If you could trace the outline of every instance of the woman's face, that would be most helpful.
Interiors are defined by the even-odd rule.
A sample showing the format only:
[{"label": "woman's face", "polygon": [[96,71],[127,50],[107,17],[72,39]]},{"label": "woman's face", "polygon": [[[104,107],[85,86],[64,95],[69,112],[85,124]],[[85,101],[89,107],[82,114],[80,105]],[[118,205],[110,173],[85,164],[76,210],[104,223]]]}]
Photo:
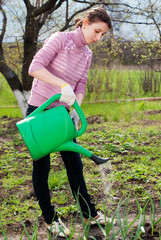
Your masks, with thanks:
[{"label": "woman's face", "polygon": [[87,43],[87,44],[91,44],[100,40],[103,35],[106,34],[106,33],[109,29],[108,25],[105,23],[101,21],[99,21],[95,23],[89,23],[88,19],[86,19],[88,18],[84,19],[82,27],[82,32],[85,39]]}]

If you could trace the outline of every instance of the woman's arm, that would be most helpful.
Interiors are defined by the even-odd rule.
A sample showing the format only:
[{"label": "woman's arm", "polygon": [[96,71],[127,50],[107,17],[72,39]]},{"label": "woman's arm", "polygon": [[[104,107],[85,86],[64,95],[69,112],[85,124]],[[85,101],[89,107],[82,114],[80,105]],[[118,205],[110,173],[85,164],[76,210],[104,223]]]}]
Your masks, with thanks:
[{"label": "woman's arm", "polygon": [[[57,77],[50,73],[47,69],[43,68],[43,69],[38,70],[30,73],[30,75],[42,81],[53,85],[54,86],[60,87],[60,88],[65,84],[67,83],[63,80]],[[77,101],[79,105],[80,107],[82,102],[82,101],[84,97],[85,96],[81,93],[77,93],[76,95]]]},{"label": "woman's arm", "polygon": [[73,91],[70,85],[63,80],[50,73],[47,69],[43,68],[44,69],[35,70],[37,71],[30,72],[30,75],[46,83],[52,84],[53,86],[60,87],[61,89],[61,96],[59,101],[62,102],[66,103],[70,106],[74,104],[76,97],[76,96]]},{"label": "woman's arm", "polygon": [[50,73],[47,69],[47,66],[52,62],[55,57],[64,47],[65,41],[65,37],[64,33],[57,32],[50,36],[44,43],[42,47],[35,55],[31,63],[28,71],[29,75],[30,75],[46,83],[48,83],[52,85],[57,87],[61,87],[62,85],[66,84],[66,82]]},{"label": "woman's arm", "polygon": [[63,80],[50,73],[47,69],[43,68],[44,69],[41,69],[31,72],[30,75],[46,83],[50,84],[54,86],[58,87],[62,88],[61,87],[65,84],[67,83]]}]

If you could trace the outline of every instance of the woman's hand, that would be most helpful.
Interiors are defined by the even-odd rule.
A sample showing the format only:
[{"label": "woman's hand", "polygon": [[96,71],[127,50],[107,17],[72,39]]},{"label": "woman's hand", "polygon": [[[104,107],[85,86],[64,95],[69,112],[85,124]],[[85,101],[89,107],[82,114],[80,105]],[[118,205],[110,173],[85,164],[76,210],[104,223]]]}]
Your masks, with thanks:
[{"label": "woman's hand", "polygon": [[70,106],[73,105],[76,99],[76,96],[73,91],[70,85],[68,84],[63,84],[65,85],[61,86],[61,94],[62,94],[59,101],[62,102],[66,103]]}]

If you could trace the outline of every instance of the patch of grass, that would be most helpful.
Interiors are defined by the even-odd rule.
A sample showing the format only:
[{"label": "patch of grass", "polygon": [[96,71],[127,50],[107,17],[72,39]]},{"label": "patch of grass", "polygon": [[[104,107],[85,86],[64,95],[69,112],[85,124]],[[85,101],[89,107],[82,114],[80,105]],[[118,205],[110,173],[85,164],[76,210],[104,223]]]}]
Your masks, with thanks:
[{"label": "patch of grass", "polygon": [[7,189],[7,188],[10,189],[16,187],[14,186],[18,186],[25,183],[25,182],[28,178],[25,177],[27,176],[20,176],[20,174],[17,175],[19,176],[15,176],[11,174],[10,176],[3,179],[3,183],[2,186]]},{"label": "patch of grass", "polygon": [[[5,117],[3,116],[12,117],[18,117],[22,118],[23,117],[21,111],[19,107],[12,107],[6,108],[8,107],[4,108],[0,107],[0,118]],[[7,106],[7,103],[6,104]]]},{"label": "patch of grass", "polygon": [[[123,99],[129,99],[145,97],[149,97],[160,96],[160,73],[155,72],[151,71],[126,70],[122,71],[118,70],[110,70],[106,68],[95,68],[89,70],[88,76],[87,89],[85,97],[87,101],[110,100]],[[148,73],[148,83],[147,80],[147,71]],[[156,88],[155,83],[157,86]]]},{"label": "patch of grass", "polygon": [[2,74],[0,72],[0,106],[4,106],[17,105],[17,101],[14,95],[7,82],[4,78]]},{"label": "patch of grass", "polygon": [[105,121],[109,121],[121,122],[119,121],[132,122],[138,120],[159,120],[159,113],[158,115],[154,113],[155,114],[149,115],[143,113],[149,110],[160,110],[161,108],[161,102],[131,102],[125,101],[127,102],[110,102],[104,103],[82,104],[82,109],[85,114],[86,118],[92,115],[102,115]]},{"label": "patch of grass", "polygon": [[68,196],[65,191],[59,190],[59,192],[55,194],[53,194],[52,200],[53,202],[58,204],[61,205],[67,204],[68,200]]},{"label": "patch of grass", "polygon": [[[19,223],[21,222],[21,218],[25,220],[28,219],[31,221],[35,219],[36,215],[35,216],[37,205],[37,203],[32,199],[26,199],[25,202],[20,198],[18,192],[17,194],[10,196],[8,199],[4,200],[1,206],[1,213],[3,213],[1,217],[1,219],[4,225],[11,224],[13,224],[13,228],[15,223]],[[22,192],[22,189],[21,190]]]},{"label": "patch of grass", "polygon": [[65,188],[65,184],[69,181],[67,179],[66,170],[64,169],[61,170],[56,172],[53,170],[50,171],[49,177],[48,179],[49,189],[53,190],[54,189],[60,189]]},{"label": "patch of grass", "polygon": [[69,216],[77,213],[78,211],[78,209],[76,203],[74,205],[73,201],[71,204],[63,207],[60,205],[60,207],[58,209],[58,213],[59,215],[65,217],[63,218],[68,218]]}]

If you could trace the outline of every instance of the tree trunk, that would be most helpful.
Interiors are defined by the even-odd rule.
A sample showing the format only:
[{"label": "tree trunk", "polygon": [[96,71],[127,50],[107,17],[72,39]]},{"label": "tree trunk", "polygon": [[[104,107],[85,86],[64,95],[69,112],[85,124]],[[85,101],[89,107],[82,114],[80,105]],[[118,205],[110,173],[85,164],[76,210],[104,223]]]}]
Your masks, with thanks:
[{"label": "tree trunk", "polygon": [[32,12],[29,13],[31,14],[27,16],[26,21],[26,25],[24,37],[24,56],[23,61],[22,74],[23,90],[28,91],[30,90],[32,85],[33,77],[29,76],[28,74],[28,70],[31,62],[37,50],[37,43],[39,28],[38,22],[35,17],[31,17]]},{"label": "tree trunk", "polygon": [[13,91],[14,96],[15,96],[21,111],[24,118],[25,118],[26,114],[27,106],[28,106],[26,98],[27,99],[29,99],[30,93],[30,91],[21,91],[17,89]]}]

